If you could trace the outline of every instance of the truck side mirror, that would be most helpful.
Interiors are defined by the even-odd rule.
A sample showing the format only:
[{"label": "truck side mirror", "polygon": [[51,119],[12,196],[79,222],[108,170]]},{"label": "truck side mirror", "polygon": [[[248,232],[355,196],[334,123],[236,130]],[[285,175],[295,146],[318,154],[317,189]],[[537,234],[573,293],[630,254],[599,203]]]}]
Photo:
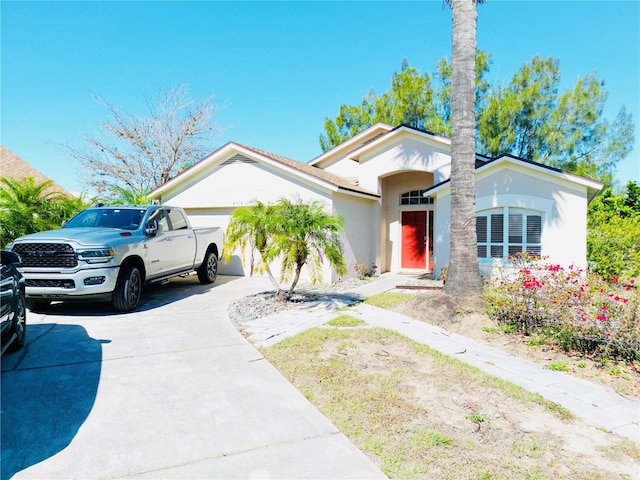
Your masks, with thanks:
[{"label": "truck side mirror", "polygon": [[158,224],[157,220],[153,220],[147,223],[147,227],[145,230],[145,235],[151,237],[156,236],[158,229]]}]

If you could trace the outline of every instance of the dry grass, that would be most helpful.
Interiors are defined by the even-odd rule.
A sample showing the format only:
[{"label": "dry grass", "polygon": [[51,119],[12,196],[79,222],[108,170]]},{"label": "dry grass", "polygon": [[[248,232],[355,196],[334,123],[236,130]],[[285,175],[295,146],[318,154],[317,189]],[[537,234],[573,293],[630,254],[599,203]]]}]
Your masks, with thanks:
[{"label": "dry grass", "polygon": [[[592,359],[576,353],[562,351],[549,343],[543,334],[527,336],[514,332],[491,320],[479,305],[464,311],[456,310],[454,303],[449,297],[441,292],[429,292],[418,295],[414,295],[403,302],[394,303],[387,308],[419,320],[435,324],[450,331],[469,337],[514,355],[531,360],[553,370],[559,370],[612,389],[620,394],[640,399],[640,363],[634,364],[610,360],[605,361]],[[383,298],[377,302],[386,303]]]},{"label": "dry grass", "polygon": [[567,478],[594,479],[636,478],[640,467],[638,446],[573,418],[562,408],[516,386],[485,374],[476,369],[387,330],[349,326],[313,329],[262,350],[266,358],[279,369],[326,416],[380,466],[389,477],[396,479],[525,479]]}]

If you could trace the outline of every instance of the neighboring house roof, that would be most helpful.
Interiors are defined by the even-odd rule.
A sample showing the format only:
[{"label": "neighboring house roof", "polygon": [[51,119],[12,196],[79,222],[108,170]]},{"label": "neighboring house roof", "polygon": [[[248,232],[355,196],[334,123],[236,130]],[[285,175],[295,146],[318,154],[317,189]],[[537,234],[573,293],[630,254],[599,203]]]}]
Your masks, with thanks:
[{"label": "neighboring house roof", "polygon": [[359,187],[356,181],[328,172],[316,167],[279,155],[235,142],[229,142],[209,155],[149,193],[150,198],[157,197],[188,181],[213,164],[231,156],[235,152],[259,159],[267,163],[280,166],[299,176],[304,176],[313,181],[334,189],[375,198],[380,196],[376,193]]},{"label": "neighboring house roof", "polygon": [[[487,160],[482,163],[476,162],[475,170],[477,176],[487,171],[493,170],[494,168],[503,167],[508,163],[527,167],[541,173],[546,173],[557,179],[563,179],[583,186],[587,188],[588,201],[591,201],[595,196],[603,187],[602,183],[594,180],[564,171],[555,167],[510,155],[504,155],[496,158]],[[425,190],[424,195],[432,195],[437,192],[444,190],[450,186],[450,178]]]},{"label": "neighboring house roof", "polygon": [[[0,176],[8,178],[12,180],[21,180],[32,176],[38,184],[51,180],[41,172],[30,165],[5,147],[0,144]],[[59,193],[66,196],[72,196],[72,194],[59,185],[54,182],[46,191],[49,193]]]}]

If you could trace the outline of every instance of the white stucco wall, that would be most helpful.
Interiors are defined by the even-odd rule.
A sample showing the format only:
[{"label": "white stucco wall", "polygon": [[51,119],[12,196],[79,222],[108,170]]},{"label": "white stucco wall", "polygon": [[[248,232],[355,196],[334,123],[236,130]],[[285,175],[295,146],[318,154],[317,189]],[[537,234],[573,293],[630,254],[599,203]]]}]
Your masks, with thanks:
[{"label": "white stucco wall", "polygon": [[450,190],[446,189],[436,195],[434,215],[434,277],[439,278],[440,272],[443,267],[448,265],[449,261],[450,239],[450,227],[451,203]]},{"label": "white stucco wall", "polygon": [[[534,174],[528,169],[514,165],[478,176],[476,187],[476,211],[480,213],[489,209],[509,207],[526,209],[541,212],[543,219],[541,246],[541,254],[551,262],[567,266],[572,264],[581,268],[586,268],[587,202],[587,187],[549,176]],[[450,189],[446,189],[436,197],[436,273],[449,262]],[[481,271],[487,272],[500,263],[497,259],[480,260]]]},{"label": "white stucco wall", "polygon": [[163,203],[171,203],[188,208],[211,207],[234,207],[251,204],[256,198],[265,203],[274,203],[283,197],[292,199],[298,196],[307,200],[330,201],[331,193],[310,181],[306,182],[299,177],[293,177],[284,170],[268,167],[261,163],[252,163],[237,162],[226,165],[220,164],[193,181],[184,189],[171,195],[163,196]]},{"label": "white stucco wall", "polygon": [[[199,177],[189,184],[174,193],[163,195],[161,203],[183,207],[187,212],[193,225],[198,227],[217,226],[226,230],[231,214],[236,207],[252,204],[255,199],[267,204],[276,202],[283,197],[291,199],[300,198],[304,201],[319,201],[325,205],[328,211],[332,212],[332,192],[310,182],[306,182],[298,177],[286,176],[282,170],[270,168],[260,163],[251,163],[236,162],[226,165],[219,165]],[[240,251],[235,251],[229,263],[221,262],[219,273],[229,275],[250,275],[250,266],[248,260]],[[274,262],[271,267],[274,274],[278,275],[280,271],[280,262]],[[325,280],[331,280],[332,274],[328,267],[322,270]],[[302,281],[308,280],[309,276],[305,266],[302,272]]]},{"label": "white stucco wall", "polygon": [[[363,263],[369,268],[376,263],[376,233],[380,218],[378,212],[378,202],[358,197],[338,193],[334,194],[334,212],[342,215],[345,224],[342,241],[343,254],[349,270],[348,277],[357,275],[354,269],[355,264],[359,262]],[[334,272],[332,280],[337,280]]]},{"label": "white stucco wall", "polygon": [[326,166],[323,166],[323,170],[327,170],[325,171],[342,176],[346,178],[358,178],[359,172],[359,163],[356,161],[348,158],[344,158],[331,164]]},{"label": "white stucco wall", "polygon": [[450,154],[447,146],[420,141],[409,136],[395,138],[394,141],[382,146],[372,154],[364,155],[360,158],[359,179],[361,187],[374,191],[379,191],[379,184],[378,179],[394,172],[403,171],[413,171],[432,172],[434,176],[434,183],[436,184],[450,177]]}]

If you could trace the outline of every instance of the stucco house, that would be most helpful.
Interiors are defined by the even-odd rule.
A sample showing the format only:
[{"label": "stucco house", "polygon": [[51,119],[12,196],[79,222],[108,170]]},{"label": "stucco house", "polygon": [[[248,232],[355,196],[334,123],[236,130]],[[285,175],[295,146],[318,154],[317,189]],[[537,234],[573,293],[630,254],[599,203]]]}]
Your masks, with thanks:
[{"label": "stucco house", "polygon": [[[342,242],[344,255],[351,273],[356,262],[377,266],[377,272],[432,272],[436,278],[449,260],[451,142],[448,138],[406,126],[393,127],[385,124],[377,124],[307,163],[303,163],[231,141],[153,191],[150,196],[162,203],[183,207],[197,226],[217,225],[226,228],[233,209],[257,199],[265,203],[273,203],[282,197],[297,197],[324,202],[328,211],[340,213],[346,221]],[[601,183],[537,163],[509,156],[492,159],[476,155],[476,199],[478,248],[481,270],[487,274],[511,253],[526,251],[545,256],[551,261],[566,265],[586,266],[586,206],[602,187]],[[221,264],[220,273],[243,275],[248,272],[238,253],[229,264]],[[336,280],[336,274],[327,267],[324,276],[326,282]]]}]

